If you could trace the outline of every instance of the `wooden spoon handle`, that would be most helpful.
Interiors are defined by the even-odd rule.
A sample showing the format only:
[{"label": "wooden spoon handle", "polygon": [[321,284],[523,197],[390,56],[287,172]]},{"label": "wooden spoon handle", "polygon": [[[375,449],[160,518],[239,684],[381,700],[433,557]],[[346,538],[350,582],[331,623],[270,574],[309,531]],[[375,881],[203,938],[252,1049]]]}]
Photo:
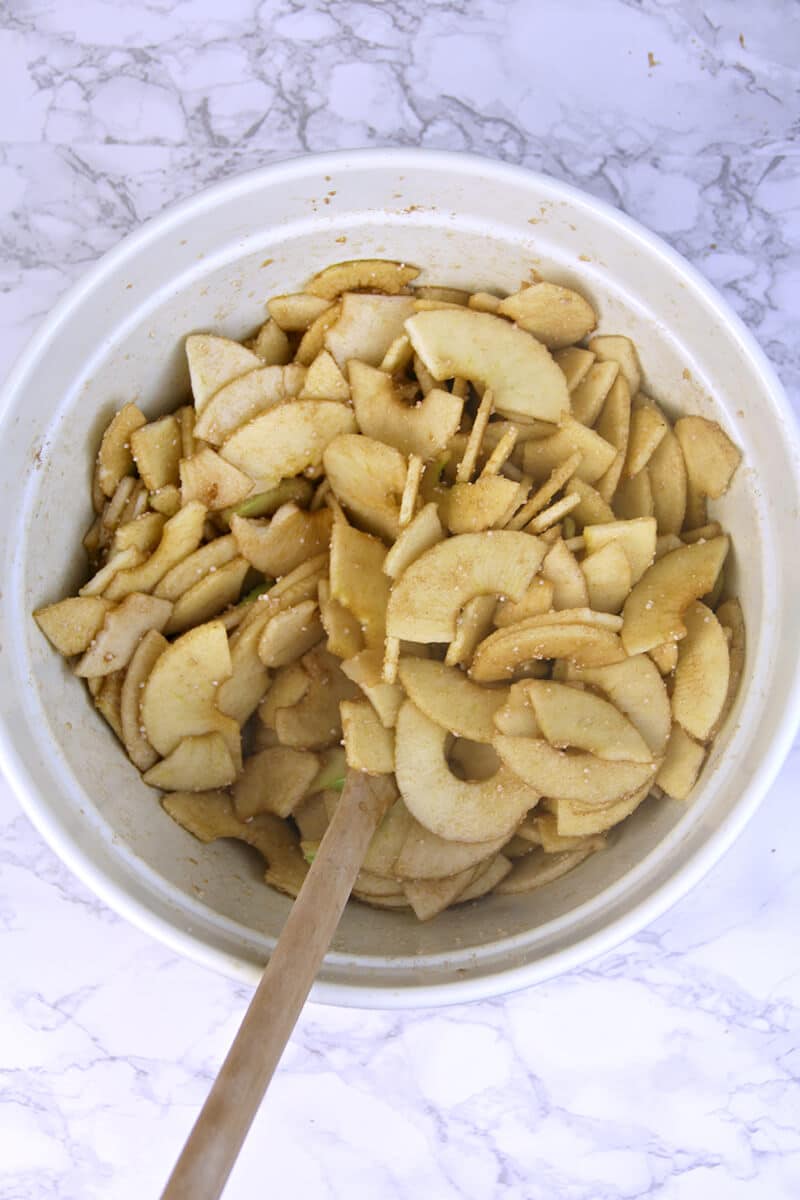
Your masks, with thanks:
[{"label": "wooden spoon handle", "polygon": [[162,1200],[218,1200],[256,1112],[298,1018],[339,921],[372,835],[396,793],[389,778],[350,771],[337,808],[226,1058],[192,1130],[163,1193]]}]

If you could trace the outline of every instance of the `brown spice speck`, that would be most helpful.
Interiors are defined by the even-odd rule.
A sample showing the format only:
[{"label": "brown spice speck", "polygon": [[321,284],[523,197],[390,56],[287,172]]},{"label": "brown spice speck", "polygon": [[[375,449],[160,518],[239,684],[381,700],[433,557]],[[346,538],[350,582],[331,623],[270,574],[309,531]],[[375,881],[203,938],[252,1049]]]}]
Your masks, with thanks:
[{"label": "brown spice speck", "polygon": [[739,33],[738,38],[739,44],[742,49],[746,49],[745,39],[743,33]]},{"label": "brown spice speck", "polygon": [[648,65],[650,68],[654,68],[660,64],[659,60],[656,59],[652,51],[648,51]]}]

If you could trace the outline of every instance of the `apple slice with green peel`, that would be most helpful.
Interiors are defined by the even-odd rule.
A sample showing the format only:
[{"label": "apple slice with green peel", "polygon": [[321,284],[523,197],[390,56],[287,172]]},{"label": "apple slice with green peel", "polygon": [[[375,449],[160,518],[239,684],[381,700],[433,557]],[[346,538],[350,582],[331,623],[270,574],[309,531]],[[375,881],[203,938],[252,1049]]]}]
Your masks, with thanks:
[{"label": "apple slice with green peel", "polygon": [[403,291],[420,273],[420,269],[412,265],[395,261],[378,259],[348,260],[328,267],[313,276],[306,285],[306,292],[332,301],[344,292],[369,291],[395,295]]},{"label": "apple slice with green peel", "polygon": [[729,549],[729,538],[723,535],[706,542],[700,542],[669,552],[650,566],[628,596],[623,609],[622,641],[628,655],[638,654],[670,641],[678,641],[687,633],[682,617],[691,604],[712,591]]},{"label": "apple slice with green peel", "polygon": [[392,586],[387,610],[386,627],[390,636],[420,642],[451,642],[456,634],[459,614],[467,602],[476,597],[505,595],[516,601],[521,598],[542,562],[546,545],[532,535],[508,531],[495,531],[484,534],[464,534],[455,536],[433,546],[413,562]]},{"label": "apple slice with green peel", "polygon": [[448,529],[455,534],[480,532],[494,528],[517,495],[519,488],[515,481],[501,476],[486,476],[473,483],[457,482],[443,496],[439,506],[440,513]]},{"label": "apple slice with green peel", "polygon": [[460,842],[483,842],[512,834],[524,814],[538,802],[539,795],[503,766],[490,778],[478,781],[460,780],[451,772],[446,757],[447,731],[424,715],[411,701],[406,701],[399,712],[395,736],[395,773],[399,789],[408,810],[426,828],[439,837]]},{"label": "apple slice with green peel", "polygon": [[[237,429],[273,406],[298,395],[306,379],[305,367],[295,364],[284,366],[262,366],[226,384],[211,398],[196,421],[193,435],[218,447]],[[339,399],[327,395],[326,399]]]},{"label": "apple slice with green peel", "polygon": [[644,763],[652,763],[652,754],[638,730],[613,704],[592,692],[557,682],[541,680],[527,680],[523,685],[530,699],[534,714],[544,736],[551,745],[559,749],[570,747],[591,753],[604,760]]},{"label": "apple slice with green peel", "polygon": [[372,533],[394,540],[400,531],[400,500],[406,483],[407,463],[402,454],[393,447],[361,434],[345,433],[333,439],[324,450],[323,459],[326,474],[335,495],[344,508]]},{"label": "apple slice with green peel", "polygon": [[721,625],[714,613],[698,600],[685,611],[683,618],[687,631],[686,637],[678,644],[678,656],[672,693],[672,710],[675,719],[690,736],[701,742],[708,740],[718,726],[728,692],[730,671],[730,659],[727,640]]},{"label": "apple slice with green peel", "polygon": [[216,731],[184,738],[171,753],[143,774],[144,783],[166,791],[203,791],[207,789],[225,787],[233,783],[236,777],[237,769],[222,735]]},{"label": "apple slice with green peel", "polygon": [[353,407],[359,427],[363,433],[398,449],[404,454],[417,454],[425,461],[431,460],[444,449],[458,430],[463,410],[463,400],[442,389],[433,388],[419,404],[412,406],[401,400],[389,375],[363,362],[351,360],[347,366],[351,386]]},{"label": "apple slice with green peel", "polygon": [[219,712],[216,703],[218,686],[233,673],[227,635],[221,622],[213,621],[191,630],[179,637],[159,656],[142,690],[141,714],[144,731],[153,748],[163,756],[169,755],[184,738],[211,732],[221,732],[237,765],[241,760],[240,733],[237,722]]},{"label": "apple slice with green peel", "polygon": [[230,339],[210,334],[194,334],[187,337],[185,345],[195,410],[199,416],[214,394],[231,381],[251,371],[263,367],[263,362],[259,357],[239,343]]},{"label": "apple slice with green peel", "polygon": [[569,754],[552,746],[545,739],[517,738],[499,734],[495,736],[494,746],[503,763],[517,776],[541,794],[553,800],[567,799],[589,806],[608,806],[641,787],[654,777],[656,769],[652,762],[608,761],[590,753]]},{"label": "apple slice with green peel", "polygon": [[531,618],[514,626],[498,630],[485,639],[476,649],[469,672],[471,677],[479,682],[510,681],[516,673],[532,661],[565,658],[586,665],[604,665],[622,660],[625,656],[619,636],[610,630],[594,624],[571,622],[541,624],[539,618]]},{"label": "apple slice with green peel", "polygon": [[655,757],[663,755],[669,735],[672,720],[670,702],[666,687],[656,664],[647,655],[636,655],[621,662],[601,667],[578,667],[571,663],[564,663],[564,677],[568,680],[575,680],[600,689],[639,731]]},{"label": "apple slice with green peel", "polygon": [[491,742],[495,734],[494,719],[495,713],[508,699],[507,689],[488,689],[475,684],[458,668],[450,667],[439,661],[416,658],[401,658],[398,669],[399,679],[408,696],[425,715],[445,729],[460,737],[477,742]]},{"label": "apple slice with green peel", "polygon": [[283,478],[320,465],[325,447],[339,434],[355,432],[355,420],[352,410],[345,404],[332,401],[305,401],[295,400],[274,407],[236,430],[223,444],[220,452],[224,458],[253,479],[261,480],[265,488],[273,487]]},{"label": "apple slice with green peel", "polygon": [[418,313],[406,321],[406,331],[416,352],[436,380],[440,381],[457,376],[476,382],[493,391],[495,411],[511,418],[535,418],[556,423],[571,409],[565,378],[546,348],[529,334],[497,316],[471,309],[460,308]]},{"label": "apple slice with green peel", "polygon": [[596,315],[590,304],[577,291],[541,280],[529,285],[501,301],[497,310],[500,315],[510,317],[517,325],[531,333],[550,350],[562,349],[582,340],[595,328],[597,321]]}]

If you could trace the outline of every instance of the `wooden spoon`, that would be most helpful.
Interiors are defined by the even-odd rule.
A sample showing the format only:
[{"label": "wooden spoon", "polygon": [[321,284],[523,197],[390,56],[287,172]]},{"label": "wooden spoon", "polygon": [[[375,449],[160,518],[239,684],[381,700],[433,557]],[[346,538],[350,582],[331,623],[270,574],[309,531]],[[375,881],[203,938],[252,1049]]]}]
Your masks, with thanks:
[{"label": "wooden spoon", "polygon": [[349,771],[342,796],[225,1060],[163,1192],[162,1200],[218,1200],[257,1110],[297,1020],[337,926],[373,834],[396,794],[391,778]]}]

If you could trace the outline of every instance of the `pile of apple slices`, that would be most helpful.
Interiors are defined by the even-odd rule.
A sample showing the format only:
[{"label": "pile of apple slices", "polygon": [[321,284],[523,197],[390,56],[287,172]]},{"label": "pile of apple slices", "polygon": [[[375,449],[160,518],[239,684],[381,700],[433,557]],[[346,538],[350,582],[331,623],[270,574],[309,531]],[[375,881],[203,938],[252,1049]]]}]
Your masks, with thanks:
[{"label": "pile of apple slices", "polygon": [[78,595],[36,611],[39,627],[86,681],[95,703],[173,819],[203,841],[235,837],[257,848],[267,861],[267,883],[295,896],[336,807],[347,767],[394,777],[398,795],[369,849],[353,895],[380,908],[411,908],[421,920],[488,892],[523,893],[552,881],[604,846],[607,834],[651,795],[686,800],[736,694],[744,657],[744,626],[738,602],[722,598],[729,539],[706,509],[729,485],[741,456],[718,423],[687,415],[673,422],[643,389],[636,347],[624,336],[596,335],[593,307],[573,289],[537,280],[509,297],[415,284],[420,271],[406,264],[370,260],[337,264],[315,275],[303,292],[270,299],[268,321],[244,344],[206,333],[185,341],[193,402],[150,422],[133,403],[119,410],[102,437],[92,488],[95,518],[84,540],[93,573]]}]

